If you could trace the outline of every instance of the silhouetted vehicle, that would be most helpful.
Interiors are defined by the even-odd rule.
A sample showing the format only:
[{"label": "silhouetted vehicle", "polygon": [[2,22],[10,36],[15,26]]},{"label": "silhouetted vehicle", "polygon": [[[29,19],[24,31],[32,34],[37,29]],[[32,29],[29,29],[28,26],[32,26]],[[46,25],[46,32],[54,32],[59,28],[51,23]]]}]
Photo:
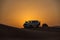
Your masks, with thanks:
[{"label": "silhouetted vehicle", "polygon": [[47,30],[48,26],[45,22],[43,25],[42,23],[42,28],[43,30]]},{"label": "silhouetted vehicle", "polygon": [[40,26],[40,22],[36,20],[32,20],[30,21],[26,21],[23,26],[25,27],[23,28],[38,28]]}]

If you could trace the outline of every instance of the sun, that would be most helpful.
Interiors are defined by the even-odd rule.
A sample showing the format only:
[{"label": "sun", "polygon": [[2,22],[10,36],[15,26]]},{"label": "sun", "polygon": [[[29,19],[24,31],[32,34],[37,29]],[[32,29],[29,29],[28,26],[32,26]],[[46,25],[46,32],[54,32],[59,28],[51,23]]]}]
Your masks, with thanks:
[{"label": "sun", "polygon": [[23,25],[26,21],[33,20],[37,20],[41,22],[41,24],[44,22],[43,19],[35,16],[36,17],[32,16],[24,16],[26,17],[22,17],[20,21],[20,26],[23,27]]}]

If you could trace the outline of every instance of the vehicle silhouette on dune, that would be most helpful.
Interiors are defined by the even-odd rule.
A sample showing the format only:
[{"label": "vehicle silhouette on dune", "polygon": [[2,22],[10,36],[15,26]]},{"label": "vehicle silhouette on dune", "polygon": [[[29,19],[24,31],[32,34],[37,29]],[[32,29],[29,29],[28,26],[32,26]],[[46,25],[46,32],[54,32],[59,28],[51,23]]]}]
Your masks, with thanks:
[{"label": "vehicle silhouette on dune", "polygon": [[36,20],[29,20],[31,21],[27,21],[23,24],[24,28],[38,28],[40,26],[40,22]]}]

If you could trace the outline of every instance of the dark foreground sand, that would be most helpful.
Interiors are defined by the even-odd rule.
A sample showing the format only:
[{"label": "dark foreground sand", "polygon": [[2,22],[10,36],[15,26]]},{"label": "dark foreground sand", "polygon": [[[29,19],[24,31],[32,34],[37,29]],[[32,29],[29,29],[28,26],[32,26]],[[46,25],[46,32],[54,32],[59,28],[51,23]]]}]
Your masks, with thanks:
[{"label": "dark foreground sand", "polygon": [[4,25],[0,25],[0,40],[60,40],[60,32],[50,31],[42,31],[38,30],[40,31],[36,30],[26,29],[21,29],[9,27]]},{"label": "dark foreground sand", "polygon": [[13,32],[9,34],[4,34],[4,35],[0,37],[0,40],[60,40],[60,32],[52,32],[40,31],[28,30],[22,30],[19,32],[14,32],[13,34]]}]

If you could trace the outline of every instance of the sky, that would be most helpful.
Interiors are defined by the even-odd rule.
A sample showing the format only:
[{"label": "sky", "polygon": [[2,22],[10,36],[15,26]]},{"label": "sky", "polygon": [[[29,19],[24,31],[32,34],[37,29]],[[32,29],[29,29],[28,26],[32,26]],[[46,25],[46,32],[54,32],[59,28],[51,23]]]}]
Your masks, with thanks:
[{"label": "sky", "polygon": [[55,0],[1,0],[0,3],[1,3],[0,7],[1,5],[0,18],[0,23],[12,26],[20,28],[23,28],[23,25],[25,21],[32,20],[39,20],[41,22],[41,26],[43,23],[46,23],[50,26],[60,26],[60,8],[59,1]]}]

